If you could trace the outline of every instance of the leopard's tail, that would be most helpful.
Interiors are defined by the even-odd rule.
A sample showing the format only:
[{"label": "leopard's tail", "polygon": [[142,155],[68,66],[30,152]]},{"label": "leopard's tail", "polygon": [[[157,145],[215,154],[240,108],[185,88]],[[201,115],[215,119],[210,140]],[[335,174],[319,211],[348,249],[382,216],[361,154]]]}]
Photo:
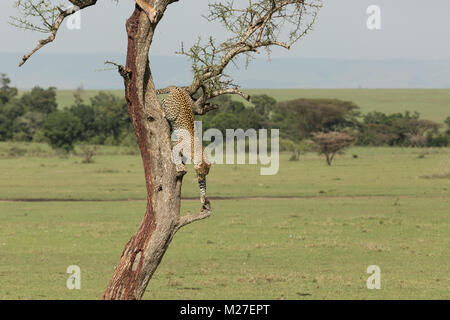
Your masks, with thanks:
[{"label": "leopard's tail", "polygon": [[209,202],[206,196],[206,178],[209,172],[211,165],[209,162],[207,162],[204,154],[202,154],[202,161],[201,163],[194,166],[197,174],[198,183],[200,191],[200,200],[204,208],[209,208]]},{"label": "leopard's tail", "polygon": [[199,176],[198,180],[198,183],[200,191],[200,199],[202,204],[204,204],[206,200],[206,176],[205,178],[201,178]]}]

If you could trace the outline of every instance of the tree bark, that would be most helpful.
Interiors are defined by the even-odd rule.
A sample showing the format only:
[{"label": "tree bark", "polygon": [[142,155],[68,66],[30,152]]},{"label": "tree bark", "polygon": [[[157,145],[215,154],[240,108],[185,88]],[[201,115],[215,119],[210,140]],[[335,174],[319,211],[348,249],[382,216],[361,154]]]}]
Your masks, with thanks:
[{"label": "tree bark", "polygon": [[155,26],[140,9],[137,8],[127,21],[126,25],[128,40],[126,67],[118,68],[125,82],[125,93],[129,114],[136,133],[144,168],[147,193],[147,203],[145,215],[139,229],[127,243],[102,299],[141,299],[152,276],[160,262],[175,233],[182,225],[180,215],[181,188],[183,173],[178,173],[171,159],[170,134],[170,128],[162,113],[156,94],[149,64],[148,55],[154,32]]}]

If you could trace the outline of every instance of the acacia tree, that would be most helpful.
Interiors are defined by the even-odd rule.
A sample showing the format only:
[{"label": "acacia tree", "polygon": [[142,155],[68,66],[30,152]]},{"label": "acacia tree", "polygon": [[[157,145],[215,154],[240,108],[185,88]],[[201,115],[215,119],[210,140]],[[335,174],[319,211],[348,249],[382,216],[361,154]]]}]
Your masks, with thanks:
[{"label": "acacia tree", "polygon": [[[138,5],[126,23],[128,42],[126,62],[125,66],[114,63],[124,80],[125,94],[128,110],[135,131],[143,162],[147,192],[147,206],[143,220],[138,230],[127,243],[110,281],[103,295],[102,299],[141,299],[150,279],[158,266],[175,233],[182,227],[195,221],[209,217],[211,213],[210,207],[202,207],[199,213],[180,215],[181,188],[184,172],[178,172],[171,160],[170,126],[165,119],[157,97],[149,64],[149,49],[158,24],[164,17],[167,7],[178,0],[145,0],[148,4],[156,10],[157,14],[150,19]],[[209,4],[209,13],[206,17],[208,21],[221,23],[227,32],[229,38],[218,44],[212,37],[204,42],[200,40],[188,49],[182,46],[179,53],[188,57],[192,61],[193,81],[186,89],[194,99],[193,112],[199,116],[219,107],[210,103],[211,98],[226,94],[237,94],[249,99],[224,73],[227,66],[240,61],[239,57],[244,57],[247,64],[259,50],[265,50],[270,54],[271,47],[278,46],[287,49],[310,31],[316,19],[318,10],[321,6],[321,0],[247,0],[238,5],[231,1],[216,2]],[[65,18],[76,12],[97,4],[97,0],[66,0],[73,5],[65,10],[53,0],[15,0],[21,14],[17,17],[12,18],[12,23],[18,27],[49,33],[48,37],[40,41],[34,49],[22,58],[21,65],[43,46],[54,41],[57,33]],[[189,1],[183,0],[177,5],[189,5]]]},{"label": "acacia tree", "polygon": [[346,148],[350,147],[353,141],[353,137],[348,134],[344,132],[329,132],[327,133],[321,132],[312,134],[312,139],[316,146],[319,154],[325,154],[327,164],[330,166],[336,154],[342,154]]}]

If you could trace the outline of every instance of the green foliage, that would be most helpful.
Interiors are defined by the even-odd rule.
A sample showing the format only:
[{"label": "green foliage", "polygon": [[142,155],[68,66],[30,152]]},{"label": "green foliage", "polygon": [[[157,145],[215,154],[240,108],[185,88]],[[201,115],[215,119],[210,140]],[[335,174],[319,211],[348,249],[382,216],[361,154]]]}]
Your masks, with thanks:
[{"label": "green foliage", "polygon": [[80,137],[83,130],[83,126],[80,120],[68,111],[57,111],[50,114],[46,120],[43,126],[43,134],[48,140],[52,148],[57,149],[61,149],[67,152],[72,151],[74,142]]},{"label": "green foliage", "polygon": [[42,126],[46,119],[46,115],[40,112],[34,111],[30,111],[21,116],[15,119],[12,126],[13,134],[15,137],[20,136],[19,141],[32,141],[35,134]]},{"label": "green foliage", "polygon": [[23,95],[21,99],[22,104],[26,106],[26,111],[39,112],[44,114],[48,114],[57,110],[56,93],[56,88],[52,87],[47,89],[43,89],[39,87],[34,87],[30,92]]},{"label": "green foliage", "polygon": [[[387,114],[375,111],[361,116],[358,106],[352,102],[335,99],[299,99],[278,103],[272,98],[265,95],[256,95],[251,98],[252,105],[244,105],[238,101],[234,101],[228,96],[216,98],[214,102],[220,106],[218,110],[209,113],[199,119],[203,121],[203,129],[218,128],[224,135],[227,128],[232,129],[240,128],[245,129],[276,128],[280,129],[281,141],[281,150],[287,150],[294,153],[294,158],[298,158],[299,151],[297,146],[307,139],[311,138],[314,132],[328,132],[345,130],[355,136],[357,145],[388,146],[411,146],[416,147],[433,146],[440,147],[449,145],[450,126],[447,134],[440,131],[441,124],[425,119],[420,119],[420,114],[416,112],[410,112]],[[450,120],[445,123],[449,126]]]},{"label": "green foliage", "polygon": [[358,106],[350,102],[333,99],[296,99],[298,100],[287,101],[279,103],[272,113],[271,118],[271,126],[274,128],[280,128],[280,136],[294,141],[298,141],[311,137],[312,132],[326,132],[340,130],[349,127],[355,127],[357,122],[356,118],[359,113],[357,112]]},{"label": "green foliage", "polygon": [[17,89],[9,87],[10,80],[4,75],[2,75],[2,81],[3,85],[0,91],[0,141],[8,140],[12,139],[16,141],[32,141],[36,132],[41,128],[48,114],[57,110],[56,95],[56,89],[52,87],[47,89],[43,89],[35,86],[30,92],[24,94],[19,98],[17,98]]},{"label": "green foliage", "polygon": [[254,105],[255,111],[265,119],[268,119],[272,110],[273,110],[277,103],[277,102],[274,98],[264,94],[261,95],[256,95],[251,97],[251,103]]},{"label": "green foliage", "polygon": [[[425,146],[448,146],[450,142],[450,116],[444,121],[446,129],[440,130],[441,124],[420,118],[420,114],[410,112],[386,114],[382,112],[373,111],[361,116],[357,105],[351,102],[334,99],[298,99],[279,102],[261,91],[256,91],[251,97],[251,103],[243,103],[228,96],[219,96],[211,102],[220,105],[219,109],[197,118],[203,122],[203,130],[218,128],[224,135],[226,129],[246,129],[276,128],[280,130],[282,140],[281,147],[294,153],[297,148],[291,146],[286,148],[288,139],[294,145],[299,145],[304,140],[310,138],[312,132],[326,132],[344,129],[356,137],[356,145]],[[67,110],[82,122],[83,130],[76,141],[102,145],[126,145],[133,149],[136,145],[135,135],[129,118],[125,101],[117,92],[104,92],[100,91],[88,92],[79,89],[71,93],[74,97]],[[2,73],[0,93],[0,141],[10,140],[23,141],[47,141],[41,129],[49,113],[57,109],[57,100],[55,88],[44,89],[36,87],[18,97],[16,88],[10,87],[10,79]],[[341,91],[335,91],[336,96],[342,96]],[[89,101],[84,103],[83,98]]]},{"label": "green foliage", "polygon": [[17,118],[24,115],[27,109],[20,99],[18,99],[14,98],[9,101],[5,104],[1,110],[1,113],[6,117],[12,122]]},{"label": "green foliage", "polygon": [[441,133],[431,132],[427,134],[426,139],[426,145],[430,147],[445,147],[450,146],[450,134],[448,133]]},{"label": "green foliage", "polygon": [[240,128],[240,122],[237,116],[233,114],[223,112],[218,114],[210,121],[208,127],[215,128],[219,130],[225,135],[226,129],[236,128]]},{"label": "green foliage", "polygon": [[125,100],[124,99],[120,99],[113,95],[101,91],[100,93],[91,99],[91,106],[95,118],[94,123],[96,134],[100,139],[101,143],[110,142],[106,144],[118,144],[120,135],[123,130],[130,130],[129,124],[130,122]]},{"label": "green foliage", "polygon": [[42,128],[37,131],[36,132],[33,137],[33,142],[39,143],[43,143],[43,142],[47,143],[48,141],[43,132]]},{"label": "green foliage", "polygon": [[132,131],[125,100],[109,93],[99,92],[96,96],[92,97],[90,104],[85,104],[80,98],[76,99],[76,103],[67,110],[79,119],[83,125],[84,130],[80,138],[81,141],[85,141],[96,144],[116,145],[120,143],[121,137],[127,132]]},{"label": "green foliage", "polygon": [[[449,109],[448,98],[450,94],[450,89],[339,89],[253,89],[245,88],[243,91],[251,96],[251,101],[255,96],[265,94],[273,98],[278,102],[293,100],[300,98],[313,99],[336,99],[344,101],[351,101],[360,107],[359,111],[363,114],[376,110],[387,114],[399,112],[403,113],[408,110],[420,112],[422,118],[427,119],[441,123],[449,116]],[[74,90],[57,90],[57,96],[58,106],[62,109],[72,106],[74,103]],[[81,97],[87,101],[92,97],[98,94],[99,90],[82,90]],[[125,95],[123,90],[107,90],[106,92],[121,98]],[[239,101],[244,101],[241,97],[233,95],[231,99]],[[250,106],[251,102],[245,102],[246,106]]]},{"label": "green foliage", "polygon": [[0,114],[0,141],[3,141],[8,140],[12,138],[11,131],[11,122],[8,118],[8,117],[2,114]]},{"label": "green foliage", "polygon": [[364,115],[362,121],[359,125],[359,132],[357,138],[356,144],[361,145],[373,145],[378,146],[382,145],[399,146],[406,146],[420,144],[427,142],[424,136],[427,132],[437,134],[440,124],[427,120],[420,119],[420,114],[416,112],[412,114],[408,111],[403,114],[401,113],[386,114],[374,111]]},{"label": "green foliage", "polygon": [[[44,141],[49,140],[42,129],[48,115],[57,112],[56,88],[52,87],[45,89],[36,86],[32,90],[17,97],[17,89],[10,86],[10,80],[5,74],[0,74],[2,87],[0,89],[0,141],[10,140],[21,141]],[[99,92],[90,99],[90,104],[83,102],[81,88],[74,93],[75,103],[66,110],[81,123],[83,130],[72,137],[65,137],[60,141],[76,139],[72,142],[62,145],[51,143],[53,146],[60,147],[67,150],[71,150],[75,140],[99,144],[118,145],[127,134],[133,132],[126,105],[125,100],[109,93]],[[55,125],[55,131],[61,131],[61,125],[56,123],[54,119],[64,120],[69,116],[65,113],[64,117],[60,115],[47,123],[46,134],[50,131],[49,125]]]},{"label": "green foliage", "polygon": [[448,116],[444,122],[447,126],[447,129],[446,134],[449,135],[450,135],[450,116]]},{"label": "green foliage", "polygon": [[[232,100],[230,96],[221,96],[214,99],[213,103],[217,104],[220,106],[218,110],[213,111],[198,119],[203,121],[203,129],[215,128],[220,130],[225,136],[225,129],[235,129],[239,128],[245,130],[252,128],[253,129],[268,128],[269,112],[264,115],[257,111],[257,105],[245,106],[242,102],[238,101]],[[276,101],[272,99],[259,98],[255,96],[252,100],[261,101],[266,104],[262,108],[260,107],[260,111],[264,108],[270,110],[275,107]]]},{"label": "green foliage", "polygon": [[295,142],[289,139],[280,138],[279,143],[279,151],[284,152],[292,152],[291,156],[289,160],[292,161],[297,161],[299,160],[301,155],[313,150],[312,141],[308,140],[302,140],[298,142]]},{"label": "green foliage", "polygon": [[92,106],[81,103],[74,105],[67,110],[70,112],[80,120],[83,125],[84,129],[81,135],[80,140],[84,141],[88,141],[92,139],[98,132],[95,119],[95,114],[94,110]]},{"label": "green foliage", "polygon": [[17,95],[18,91],[17,88],[11,87],[9,85],[11,81],[10,80],[5,74],[0,73],[0,81],[1,85],[0,92],[0,108]]}]

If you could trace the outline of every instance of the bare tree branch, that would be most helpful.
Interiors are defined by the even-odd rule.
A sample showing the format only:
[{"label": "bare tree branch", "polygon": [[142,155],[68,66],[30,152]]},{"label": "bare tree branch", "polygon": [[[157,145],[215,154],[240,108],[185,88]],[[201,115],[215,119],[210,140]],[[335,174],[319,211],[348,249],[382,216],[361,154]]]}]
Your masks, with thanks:
[{"label": "bare tree branch", "polygon": [[[16,5],[22,9],[25,14],[25,19],[21,19],[12,17],[12,24],[18,27],[33,30],[37,30],[43,32],[49,32],[50,36],[45,39],[39,41],[36,47],[23,57],[19,65],[20,66],[24,65],[31,56],[47,44],[53,42],[61,25],[65,18],[77,12],[78,11],[96,4],[97,0],[67,0],[74,5],[66,10],[64,10],[54,6],[48,8],[48,3],[42,1],[36,4],[31,0],[26,1],[17,1]],[[39,16],[44,27],[40,27],[33,24],[26,19],[28,16]],[[46,11],[42,8],[46,8],[47,12],[51,12],[51,16],[54,18],[55,14],[54,13],[56,9],[59,11],[59,15],[51,22],[49,22],[47,17],[42,13]]]},{"label": "bare tree branch", "polygon": [[249,95],[242,92],[239,89],[235,88],[225,88],[227,89],[223,89],[217,90],[208,95],[210,97],[207,99],[211,99],[218,96],[226,94],[235,94],[239,95],[243,98],[248,101],[250,100],[250,96]]},{"label": "bare tree branch", "polygon": [[[51,0],[16,0],[16,6],[21,10],[24,15],[24,18],[11,17],[11,24],[19,28],[46,33],[51,33],[48,37],[39,41],[36,47],[23,57],[18,66],[23,66],[30,57],[44,46],[54,41],[61,25],[66,17],[70,16],[78,11],[97,4],[97,0],[68,0],[73,6],[64,10],[57,6],[51,4]],[[180,0],[161,0],[156,2],[155,12],[157,16],[148,16],[153,23],[157,23],[168,5]],[[34,17],[40,18],[41,26],[35,24],[27,18]],[[138,2],[140,5],[145,4],[144,11],[149,14],[145,9],[149,6],[146,2],[139,0]]]},{"label": "bare tree branch", "polygon": [[[240,7],[232,1],[225,1],[209,4],[210,12],[206,19],[211,22],[220,22],[231,35],[226,41],[218,45],[211,36],[206,44],[202,44],[200,39],[190,49],[185,49],[183,44],[178,54],[186,55],[191,61],[194,79],[188,90],[192,97],[202,88],[202,95],[196,100],[194,113],[203,114],[212,109],[207,104],[210,99],[223,94],[237,94],[248,100],[248,96],[237,89],[237,85],[232,82],[224,72],[230,63],[236,64],[238,57],[245,57],[247,66],[254,53],[258,53],[260,49],[265,49],[270,56],[271,47],[281,47],[289,50],[291,46],[310,31],[316,19],[318,10],[321,6],[321,0],[311,0],[307,2],[303,0],[250,0]],[[285,37],[285,41],[280,40]]]},{"label": "bare tree branch", "polygon": [[203,208],[203,209],[200,213],[196,214],[190,214],[188,211],[188,214],[184,216],[180,216],[174,233],[180,229],[180,228],[185,226],[196,221],[202,220],[208,218],[211,214],[211,210],[207,208]]},{"label": "bare tree branch", "polygon": [[116,63],[111,61],[105,61],[104,64],[110,64],[114,66],[118,69],[119,74],[126,80],[130,77],[131,71],[131,70],[122,65]]}]

